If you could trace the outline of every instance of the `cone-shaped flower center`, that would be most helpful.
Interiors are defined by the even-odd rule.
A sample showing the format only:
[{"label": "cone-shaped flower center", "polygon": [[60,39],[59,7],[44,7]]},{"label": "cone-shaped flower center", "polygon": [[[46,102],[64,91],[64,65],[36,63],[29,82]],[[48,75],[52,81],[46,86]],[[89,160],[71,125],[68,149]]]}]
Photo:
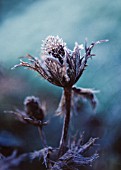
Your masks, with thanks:
[{"label": "cone-shaped flower center", "polygon": [[64,48],[66,47],[66,43],[60,38],[57,36],[56,37],[52,36],[48,36],[43,42],[42,47],[42,54],[45,55],[52,55],[54,57],[59,59],[60,63],[63,63],[62,59],[65,54],[65,52]]}]

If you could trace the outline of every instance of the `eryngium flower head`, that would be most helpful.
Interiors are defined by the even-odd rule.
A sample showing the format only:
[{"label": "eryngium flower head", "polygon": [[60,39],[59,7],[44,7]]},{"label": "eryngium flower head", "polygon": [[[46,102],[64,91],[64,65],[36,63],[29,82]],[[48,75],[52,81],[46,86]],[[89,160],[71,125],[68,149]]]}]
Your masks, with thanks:
[{"label": "eryngium flower head", "polygon": [[86,44],[85,46],[85,50],[84,55],[81,55],[81,51],[84,49],[82,45],[77,44],[79,43],[75,43],[75,47],[74,47],[73,51],[67,48],[66,44],[62,39],[57,36],[56,37],[52,36],[48,36],[43,42],[42,47],[42,51],[41,60],[40,60],[29,55],[25,56],[29,59],[30,62],[25,62],[21,60],[20,59],[20,64],[14,66],[14,68],[20,66],[28,67],[28,68],[36,71],[44,78],[53,84],[63,87],[70,87],[74,85],[78,80],[82,74],[85,69],[85,68],[87,65],[87,60],[91,57],[95,55],[90,53],[92,52],[91,51],[94,46],[102,42],[106,42],[108,40],[101,40],[91,44],[88,48]]},{"label": "eryngium flower head", "polygon": [[44,111],[42,107],[41,106],[39,98],[34,96],[29,96],[25,98],[24,103],[25,111],[30,117],[35,119],[40,120],[42,121],[44,118]]},{"label": "eryngium flower head", "polygon": [[41,127],[47,125],[48,123],[48,121],[44,121],[46,108],[45,105],[45,103],[41,103],[38,97],[33,96],[29,96],[25,98],[24,103],[24,110],[15,109],[15,111],[4,111],[8,113],[14,114],[17,119],[23,123],[27,123],[31,124],[35,126]]},{"label": "eryngium flower head", "polygon": [[48,36],[45,40],[45,42],[44,40],[41,48],[42,50],[42,56],[51,55],[56,58],[58,58],[59,62],[62,63],[63,63],[63,57],[65,54],[64,48],[66,47],[66,43],[61,39],[57,36],[56,37],[52,36]]}]

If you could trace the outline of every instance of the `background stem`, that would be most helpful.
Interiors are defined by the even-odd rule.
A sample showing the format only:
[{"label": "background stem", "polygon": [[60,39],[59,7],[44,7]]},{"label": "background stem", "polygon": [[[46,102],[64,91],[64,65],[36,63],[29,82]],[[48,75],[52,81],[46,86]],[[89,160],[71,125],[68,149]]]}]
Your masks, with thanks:
[{"label": "background stem", "polygon": [[44,132],[42,128],[43,127],[38,126],[39,135],[40,135],[43,147],[46,147],[47,145],[47,144]]},{"label": "background stem", "polygon": [[67,140],[69,126],[70,118],[71,103],[71,88],[69,87],[68,87],[64,88],[65,103],[66,111],[66,112],[64,116],[64,122],[62,132],[60,143],[59,153],[59,157],[63,155],[66,148]]}]

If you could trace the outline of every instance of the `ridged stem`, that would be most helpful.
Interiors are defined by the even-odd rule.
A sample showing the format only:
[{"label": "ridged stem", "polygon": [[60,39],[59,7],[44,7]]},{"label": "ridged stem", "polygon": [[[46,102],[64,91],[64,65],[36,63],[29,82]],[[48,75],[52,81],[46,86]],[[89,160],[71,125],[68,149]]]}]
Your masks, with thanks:
[{"label": "ridged stem", "polygon": [[60,143],[59,153],[59,157],[63,155],[65,151],[67,142],[68,132],[70,120],[71,103],[71,87],[67,87],[65,88],[64,89],[65,103],[66,112],[64,116],[64,122],[62,132]]}]

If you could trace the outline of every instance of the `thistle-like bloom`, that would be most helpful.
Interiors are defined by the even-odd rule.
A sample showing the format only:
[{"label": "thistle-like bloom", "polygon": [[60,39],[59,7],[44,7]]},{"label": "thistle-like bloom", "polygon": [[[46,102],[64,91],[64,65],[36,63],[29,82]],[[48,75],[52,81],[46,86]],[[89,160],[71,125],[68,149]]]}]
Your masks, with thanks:
[{"label": "thistle-like bloom", "polygon": [[62,39],[57,36],[56,37],[52,36],[48,36],[43,42],[42,47],[42,51],[41,60],[33,57],[30,55],[25,56],[28,58],[30,62],[25,62],[21,60],[20,59],[20,64],[14,66],[14,68],[20,66],[28,67],[28,68],[36,71],[44,78],[53,84],[62,87],[72,87],[78,80],[82,74],[85,69],[85,68],[87,65],[87,60],[91,57],[95,55],[90,53],[92,52],[91,51],[94,46],[102,42],[106,42],[108,40],[101,40],[91,44],[88,48],[86,44],[85,46],[85,50],[84,55],[81,55],[81,51],[84,50],[83,45],[79,45],[78,43],[75,43],[75,47],[74,47],[73,51],[67,48],[66,44]]},{"label": "thistle-like bloom", "polygon": [[29,96],[25,98],[24,103],[24,110],[21,110],[17,109],[14,111],[6,111],[6,112],[14,114],[18,120],[24,123],[28,123],[33,125],[35,126],[39,126],[41,127],[48,124],[49,123],[44,121],[45,113],[45,105],[42,103],[41,105],[39,98],[34,96]]},{"label": "thistle-like bloom", "polygon": [[29,117],[34,119],[43,121],[44,117],[44,111],[43,107],[40,102],[39,98],[38,98],[34,96],[29,96],[25,98],[24,103],[24,109],[27,115],[29,115]]}]

